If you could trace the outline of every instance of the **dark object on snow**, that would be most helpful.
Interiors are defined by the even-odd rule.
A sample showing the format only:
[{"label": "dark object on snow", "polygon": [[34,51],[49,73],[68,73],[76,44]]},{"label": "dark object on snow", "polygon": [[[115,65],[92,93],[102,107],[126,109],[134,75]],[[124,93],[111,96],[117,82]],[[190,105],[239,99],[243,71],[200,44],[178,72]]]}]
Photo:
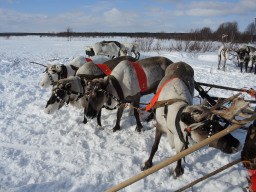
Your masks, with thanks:
[{"label": "dark object on snow", "polygon": [[248,169],[256,169],[256,134],[256,121],[254,121],[252,125],[250,125],[245,141],[245,143],[241,153],[241,159],[243,163],[243,166]]}]

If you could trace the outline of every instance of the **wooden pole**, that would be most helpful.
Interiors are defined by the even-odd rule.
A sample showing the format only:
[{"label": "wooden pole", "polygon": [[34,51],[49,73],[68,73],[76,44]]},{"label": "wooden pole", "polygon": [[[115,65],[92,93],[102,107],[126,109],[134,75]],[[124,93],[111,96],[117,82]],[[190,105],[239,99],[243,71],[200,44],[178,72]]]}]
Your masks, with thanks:
[{"label": "wooden pole", "polygon": [[241,158],[238,158],[238,159],[218,169],[202,177],[187,185],[183,187],[176,191],[174,192],[181,192],[198,183],[210,177],[211,177],[216,174],[236,164],[240,162],[241,160]]},{"label": "wooden pole", "polygon": [[237,91],[241,92],[245,90],[245,89],[234,88],[222,86],[218,85],[210,84],[199,82],[197,82],[199,85],[211,87],[222,89],[228,90]]},{"label": "wooden pole", "polygon": [[199,143],[196,144],[172,157],[148,169],[121,183],[105,191],[108,192],[114,192],[124,188],[134,183],[151,174],[161,169],[178,160],[195,151],[209,144],[213,141],[224,136],[241,127],[242,125],[235,124],[223,130],[204,140]]}]

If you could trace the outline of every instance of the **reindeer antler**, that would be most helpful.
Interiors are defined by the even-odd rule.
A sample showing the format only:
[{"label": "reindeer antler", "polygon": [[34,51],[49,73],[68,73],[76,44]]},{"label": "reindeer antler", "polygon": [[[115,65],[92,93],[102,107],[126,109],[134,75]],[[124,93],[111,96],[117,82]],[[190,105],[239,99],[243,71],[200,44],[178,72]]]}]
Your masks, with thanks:
[{"label": "reindeer antler", "polygon": [[46,67],[48,66],[35,62],[31,62],[29,63],[40,65]]},{"label": "reindeer antler", "polygon": [[[200,121],[203,118],[211,114],[213,114],[218,115],[227,120],[235,124],[239,124],[242,125],[246,124],[255,119],[256,119],[256,113],[252,113],[253,109],[249,107],[249,102],[245,102],[244,99],[245,98],[241,98],[237,97],[242,93],[239,93],[235,95],[224,100],[219,99],[215,105],[209,109],[207,110],[196,119],[196,121]],[[232,103],[230,107],[224,110],[218,110],[221,106],[230,101],[232,101]],[[240,120],[236,120],[235,117],[238,116],[245,118],[246,119]],[[245,114],[249,112],[251,115]]]}]

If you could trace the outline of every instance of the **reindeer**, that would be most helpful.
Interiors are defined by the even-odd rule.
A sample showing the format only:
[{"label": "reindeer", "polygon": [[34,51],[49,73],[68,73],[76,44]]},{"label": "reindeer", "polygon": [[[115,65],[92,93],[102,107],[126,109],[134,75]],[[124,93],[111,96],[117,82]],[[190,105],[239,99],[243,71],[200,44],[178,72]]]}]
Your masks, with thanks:
[{"label": "reindeer", "polygon": [[231,40],[231,45],[230,43],[229,48],[227,47],[226,46],[224,42],[224,39],[228,40],[227,39],[228,35],[224,34],[222,34],[222,46],[219,48],[218,53],[218,70],[220,69],[221,63],[222,61],[223,63],[223,64],[222,68],[224,72],[226,68],[226,61],[230,59],[229,57],[230,57],[232,49],[231,48],[233,44]]},{"label": "reindeer", "polygon": [[[251,53],[250,52],[249,58],[248,67],[252,68],[251,69],[250,72],[252,71],[253,67],[253,65],[256,65],[256,51]],[[256,66],[255,68],[255,72],[254,72],[256,75]]]},{"label": "reindeer", "polygon": [[[203,140],[224,129],[215,118],[214,119],[212,114],[220,116],[229,121],[240,124],[248,123],[248,119],[240,120],[235,120],[235,116],[239,114],[240,116],[249,117],[241,113],[244,110],[248,108],[249,103],[240,98],[236,95],[223,101],[224,100],[220,100],[211,109],[205,100],[201,105],[193,105],[194,87],[194,72],[191,66],[183,62],[179,62],[171,65],[167,68],[165,76],[159,84],[156,95],[151,101],[146,110],[152,108],[156,108],[156,115],[157,123],[155,135],[155,139],[149,158],[142,166],[142,170],[145,170],[153,166],[152,160],[158,148],[158,147],[162,134],[166,134],[168,142],[173,149],[174,147],[177,153],[178,153],[187,148],[189,144],[202,141]],[[209,146],[220,150],[225,153],[229,154],[237,152],[241,149],[241,143],[230,134],[229,134],[210,143]],[[178,160],[173,174],[177,177],[182,175],[184,171],[180,160]],[[225,103],[230,101],[234,100],[230,108],[223,110],[217,110]]]},{"label": "reindeer", "polygon": [[223,62],[223,67],[222,67],[225,72],[225,69],[226,61],[229,59],[230,49],[225,47],[225,45],[223,45],[219,48],[218,53],[218,70],[220,69],[221,61]]},{"label": "reindeer", "polygon": [[[256,48],[249,46],[245,45],[241,45],[243,46],[240,46],[238,50],[236,50],[237,56],[241,71],[242,73],[243,64],[245,64],[245,70],[247,73],[248,64],[250,57],[250,53],[252,53],[256,51]],[[251,69],[252,71],[252,68]]]},{"label": "reindeer", "polygon": [[[40,83],[40,86],[44,88],[47,88],[51,86],[56,84],[58,80],[66,78],[72,76],[74,76],[77,70],[83,65],[88,62],[87,58],[83,57],[85,56],[80,56],[78,57],[77,57],[67,64],[65,65],[58,65],[56,64],[52,65],[48,64],[45,66],[46,65],[42,65],[46,67],[46,68],[44,72],[45,74],[43,78]],[[89,60],[93,60],[96,63],[101,63],[106,61],[110,59],[109,57],[103,56],[96,56],[92,58]]]},{"label": "reindeer", "polygon": [[[100,64],[98,65],[92,62],[88,62],[81,67],[77,70],[76,76],[72,76],[68,78],[62,79],[57,82],[56,86],[53,87],[51,96],[48,101],[45,107],[44,112],[47,114],[52,114],[54,113],[65,105],[71,104],[73,106],[79,109],[84,109],[87,105],[87,101],[88,99],[86,94],[85,96],[86,83],[85,85],[84,80],[91,80],[95,78],[102,78],[106,76],[106,75],[99,66]],[[108,67],[110,73],[122,60],[136,61],[136,59],[132,57],[128,56],[122,56],[105,62],[104,64]],[[101,115],[100,112],[97,117],[98,126],[100,129],[102,128],[100,120]],[[84,114],[83,124],[86,124],[88,122]]]},{"label": "reindeer", "polygon": [[142,84],[138,79],[137,72],[133,64],[128,61],[124,61],[120,62],[118,66],[112,71],[111,75],[106,77],[103,79],[95,79],[91,81],[88,91],[88,104],[86,108],[86,116],[89,118],[94,118],[98,114],[102,107],[109,109],[114,109],[118,108],[117,113],[117,118],[116,123],[113,129],[113,132],[120,130],[120,122],[123,112],[126,103],[131,103],[134,108],[134,115],[136,119],[136,128],[135,130],[139,132],[143,131],[143,127],[140,120],[139,114],[137,110],[139,106],[140,97],[143,95],[155,92],[158,84],[164,75],[166,67],[173,63],[172,61],[164,57],[152,57],[147,59],[138,60],[136,66],[141,67],[144,72],[143,76],[145,81]]}]

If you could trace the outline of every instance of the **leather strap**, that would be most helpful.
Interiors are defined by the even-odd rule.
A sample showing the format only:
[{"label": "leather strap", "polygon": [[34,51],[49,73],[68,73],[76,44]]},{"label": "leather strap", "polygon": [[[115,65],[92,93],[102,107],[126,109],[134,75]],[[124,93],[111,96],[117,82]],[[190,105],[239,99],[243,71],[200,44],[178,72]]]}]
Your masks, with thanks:
[{"label": "leather strap", "polygon": [[116,78],[112,75],[110,75],[108,76],[112,83],[114,87],[115,88],[119,98],[119,100],[123,101],[124,99],[123,91],[119,83]]}]

